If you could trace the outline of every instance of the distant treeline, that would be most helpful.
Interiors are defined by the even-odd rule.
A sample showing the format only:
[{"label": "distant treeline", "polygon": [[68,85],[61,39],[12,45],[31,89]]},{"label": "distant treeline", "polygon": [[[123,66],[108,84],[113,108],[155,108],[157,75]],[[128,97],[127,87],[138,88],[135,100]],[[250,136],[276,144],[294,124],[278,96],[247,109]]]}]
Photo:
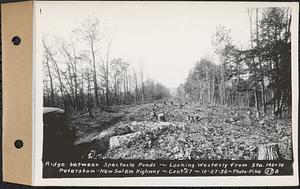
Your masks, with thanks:
[{"label": "distant treeline", "polygon": [[284,110],[291,107],[292,102],[291,79],[291,33],[290,29],[291,23],[291,9],[287,8],[252,8],[248,10],[250,30],[248,35],[252,37],[249,41],[249,48],[243,49],[233,44],[230,31],[222,26],[218,27],[212,37],[212,44],[214,45],[216,54],[218,54],[222,64],[216,64],[208,58],[204,58],[197,62],[194,67],[190,72],[184,84],[180,85],[177,90],[179,95],[187,97],[199,102],[219,104],[237,105],[247,107],[256,107],[258,117],[260,113],[267,114],[269,109],[276,116],[281,116]]},{"label": "distant treeline", "polygon": [[111,58],[110,53],[112,41],[109,30],[96,18],[92,17],[83,21],[82,25],[72,31],[69,40],[61,39],[56,39],[52,36],[51,40],[45,36],[43,40],[43,70],[44,74],[43,83],[44,106],[59,107],[64,109],[68,112],[76,112],[94,108],[98,109],[105,108],[106,106],[126,104],[140,103],[157,100],[169,97],[169,90],[161,84],[150,79],[145,78],[142,63],[138,70],[131,66],[128,62],[121,58]]}]

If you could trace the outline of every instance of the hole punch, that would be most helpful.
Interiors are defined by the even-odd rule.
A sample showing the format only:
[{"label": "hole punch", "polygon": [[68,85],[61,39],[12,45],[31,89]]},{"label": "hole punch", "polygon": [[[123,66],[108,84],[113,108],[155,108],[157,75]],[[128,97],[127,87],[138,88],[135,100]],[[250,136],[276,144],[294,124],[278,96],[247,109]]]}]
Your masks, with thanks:
[{"label": "hole punch", "polygon": [[12,43],[16,46],[18,46],[21,42],[21,38],[17,36],[14,36],[12,39]]},{"label": "hole punch", "polygon": [[18,149],[22,148],[24,144],[23,141],[18,139],[18,140],[15,141],[14,146]]}]

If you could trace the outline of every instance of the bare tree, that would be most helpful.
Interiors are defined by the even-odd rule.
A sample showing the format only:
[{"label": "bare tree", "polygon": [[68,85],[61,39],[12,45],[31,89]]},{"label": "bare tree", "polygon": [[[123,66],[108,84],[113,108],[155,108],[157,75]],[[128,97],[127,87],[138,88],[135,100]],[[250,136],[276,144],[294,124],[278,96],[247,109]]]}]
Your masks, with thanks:
[{"label": "bare tree", "polygon": [[100,23],[98,19],[94,17],[91,18],[87,19],[83,22],[83,23],[80,29],[77,29],[81,35],[83,39],[88,45],[90,51],[92,64],[93,78],[94,89],[94,93],[96,105],[97,108],[101,107],[100,106],[100,102],[98,92],[98,82],[96,64],[96,46],[95,48],[96,43],[100,41],[102,37],[102,33],[100,29]]},{"label": "bare tree", "polygon": [[140,64],[140,74],[141,88],[141,101],[144,102],[144,71],[143,64],[140,62],[139,66]]},{"label": "bare tree", "polygon": [[64,108],[66,109],[66,105],[65,98],[64,89],[65,87],[62,80],[61,71],[55,58],[54,59],[54,54],[50,48],[50,47],[45,44],[47,43],[44,43],[44,47],[45,53],[49,58],[50,61],[52,62],[56,75],[57,78],[59,83],[59,88],[61,95],[63,107]]},{"label": "bare tree", "polygon": [[136,71],[133,67],[132,73],[133,71],[133,76],[135,87],[135,103],[137,103],[138,99],[138,76]]},{"label": "bare tree", "polygon": [[50,57],[48,48],[44,39],[43,40],[43,44],[44,50],[43,48],[44,52],[43,54],[44,59],[43,63],[46,65],[47,73],[49,77],[50,83],[50,90],[51,104],[49,105],[54,106],[55,102],[54,101],[54,95],[53,80],[52,73],[50,69],[50,63],[49,65],[50,59]]},{"label": "bare tree", "polygon": [[112,42],[112,39],[108,39],[107,44],[106,60],[105,63],[105,71],[104,69],[105,73],[104,75],[106,94],[105,94],[106,96],[106,105],[110,105],[109,98],[110,93],[109,88],[109,55]]}]

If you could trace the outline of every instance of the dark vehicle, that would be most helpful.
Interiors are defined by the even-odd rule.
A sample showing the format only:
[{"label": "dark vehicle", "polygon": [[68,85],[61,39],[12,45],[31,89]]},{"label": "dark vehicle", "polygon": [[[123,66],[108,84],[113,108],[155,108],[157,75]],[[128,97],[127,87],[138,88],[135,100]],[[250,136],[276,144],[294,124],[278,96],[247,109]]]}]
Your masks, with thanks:
[{"label": "dark vehicle", "polygon": [[74,152],[73,145],[76,136],[76,132],[71,128],[64,110],[58,108],[48,107],[43,107],[43,123],[44,127],[43,136],[43,160],[62,160],[71,159]]}]

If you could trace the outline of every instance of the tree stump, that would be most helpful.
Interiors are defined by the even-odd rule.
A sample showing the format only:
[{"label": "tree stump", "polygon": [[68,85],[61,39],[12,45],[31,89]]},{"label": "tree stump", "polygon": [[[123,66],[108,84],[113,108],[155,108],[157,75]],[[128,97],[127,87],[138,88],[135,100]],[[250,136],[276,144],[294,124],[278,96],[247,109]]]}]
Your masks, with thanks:
[{"label": "tree stump", "polygon": [[166,122],[165,116],[164,113],[161,113],[157,115],[158,119],[158,121],[165,122]]},{"label": "tree stump", "polygon": [[151,116],[151,119],[155,121],[159,120],[158,119],[158,117],[155,111],[153,111],[150,116]]},{"label": "tree stump", "polygon": [[92,109],[88,108],[88,113],[91,118],[94,118],[94,113],[93,115]]},{"label": "tree stump", "polygon": [[264,145],[260,145],[258,148],[258,158],[256,159],[261,160],[278,160],[280,159],[280,155],[279,148],[278,144],[271,143],[271,144]]}]

